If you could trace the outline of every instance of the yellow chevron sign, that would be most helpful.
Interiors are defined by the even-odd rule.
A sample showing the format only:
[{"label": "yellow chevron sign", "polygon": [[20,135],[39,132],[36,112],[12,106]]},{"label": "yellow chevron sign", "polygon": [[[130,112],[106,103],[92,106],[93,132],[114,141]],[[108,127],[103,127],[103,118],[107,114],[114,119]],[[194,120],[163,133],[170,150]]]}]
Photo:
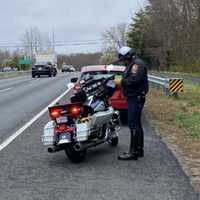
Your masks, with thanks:
[{"label": "yellow chevron sign", "polygon": [[170,79],[169,84],[169,88],[170,92],[174,93],[179,92],[183,92],[183,79]]}]

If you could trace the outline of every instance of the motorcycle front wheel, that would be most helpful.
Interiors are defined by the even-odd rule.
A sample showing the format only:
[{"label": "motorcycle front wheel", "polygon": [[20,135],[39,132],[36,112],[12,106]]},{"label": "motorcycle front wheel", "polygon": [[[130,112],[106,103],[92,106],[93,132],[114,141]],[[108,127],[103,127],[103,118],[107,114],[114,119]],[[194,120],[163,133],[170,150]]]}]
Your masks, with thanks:
[{"label": "motorcycle front wheel", "polygon": [[117,146],[119,141],[118,136],[117,136],[109,140],[108,141],[108,142],[111,146],[116,147]]},{"label": "motorcycle front wheel", "polygon": [[65,148],[65,152],[69,160],[74,163],[78,163],[83,161],[86,155],[87,151],[86,149],[80,151],[76,151],[73,146],[74,145],[69,145]]}]

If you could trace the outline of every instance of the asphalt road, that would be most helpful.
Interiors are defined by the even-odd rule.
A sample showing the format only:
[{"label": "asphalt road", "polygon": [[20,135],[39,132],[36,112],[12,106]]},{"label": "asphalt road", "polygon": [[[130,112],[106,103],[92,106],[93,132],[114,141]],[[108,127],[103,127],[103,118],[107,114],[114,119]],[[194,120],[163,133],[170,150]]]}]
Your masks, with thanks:
[{"label": "asphalt road", "polygon": [[67,84],[69,81],[69,79],[72,74],[61,74],[56,77],[48,78],[49,77],[36,78],[34,79],[29,76],[0,80],[0,139],[0,143],[11,134],[18,129],[35,115],[63,92],[67,89]]},{"label": "asphalt road", "polygon": [[[44,126],[48,119],[47,112],[26,130],[10,144],[0,152],[0,200],[68,200],[72,199],[77,200],[174,200],[197,200],[198,196],[193,190],[189,182],[189,180],[183,172],[177,161],[170,151],[153,132],[146,120],[144,120],[145,130],[145,157],[137,161],[118,161],[117,158],[118,151],[123,151],[127,148],[128,138],[128,129],[123,125],[120,136],[120,143],[118,148],[113,148],[105,144],[90,150],[85,161],[79,164],[71,164],[62,151],[55,154],[48,154],[41,143],[41,135]],[[33,88],[38,87],[43,91],[33,89],[30,94],[34,94],[34,98],[38,94],[38,99],[31,101],[31,103],[44,101],[37,107],[41,107],[46,103],[42,96],[47,93],[51,94],[47,88],[43,90],[39,85],[43,84],[44,87],[47,83],[51,83],[53,88],[65,82],[66,78],[61,76],[57,78],[57,81],[48,79],[34,80],[26,84],[36,84]],[[68,95],[62,99],[62,103],[68,100]],[[27,114],[28,105],[22,109]],[[23,98],[18,98],[15,102],[23,101],[24,104]],[[46,102],[50,101],[53,96],[52,94]],[[61,86],[59,93],[65,89]],[[37,108],[31,115],[35,115]],[[24,98],[28,101],[32,98]],[[33,83],[38,81],[42,84]]]}]

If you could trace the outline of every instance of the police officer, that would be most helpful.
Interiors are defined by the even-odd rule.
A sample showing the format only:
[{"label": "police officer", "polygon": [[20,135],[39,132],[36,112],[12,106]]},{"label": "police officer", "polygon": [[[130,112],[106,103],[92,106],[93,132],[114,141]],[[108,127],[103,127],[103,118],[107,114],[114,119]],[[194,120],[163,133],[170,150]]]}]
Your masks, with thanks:
[{"label": "police officer", "polygon": [[134,50],[129,47],[122,47],[119,51],[119,60],[125,64],[126,68],[121,82],[123,94],[127,97],[128,105],[128,125],[130,129],[130,144],[129,151],[119,155],[118,159],[123,160],[136,160],[140,157],[144,157],[144,153],[143,146],[144,146],[143,131],[141,121],[141,116],[143,108],[145,101],[145,96],[148,91],[148,85],[147,68],[142,60],[138,58],[135,54]]}]

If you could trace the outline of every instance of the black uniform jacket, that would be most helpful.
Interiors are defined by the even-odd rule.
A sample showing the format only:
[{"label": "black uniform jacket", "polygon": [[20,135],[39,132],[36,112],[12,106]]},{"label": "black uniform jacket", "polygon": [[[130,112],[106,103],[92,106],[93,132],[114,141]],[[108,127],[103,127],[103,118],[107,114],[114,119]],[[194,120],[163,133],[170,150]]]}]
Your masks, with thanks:
[{"label": "black uniform jacket", "polygon": [[145,96],[148,92],[148,83],[147,68],[143,61],[141,59],[137,58],[135,58],[130,65],[127,66],[122,79],[122,82],[121,82],[123,94],[128,97],[130,97]]}]

